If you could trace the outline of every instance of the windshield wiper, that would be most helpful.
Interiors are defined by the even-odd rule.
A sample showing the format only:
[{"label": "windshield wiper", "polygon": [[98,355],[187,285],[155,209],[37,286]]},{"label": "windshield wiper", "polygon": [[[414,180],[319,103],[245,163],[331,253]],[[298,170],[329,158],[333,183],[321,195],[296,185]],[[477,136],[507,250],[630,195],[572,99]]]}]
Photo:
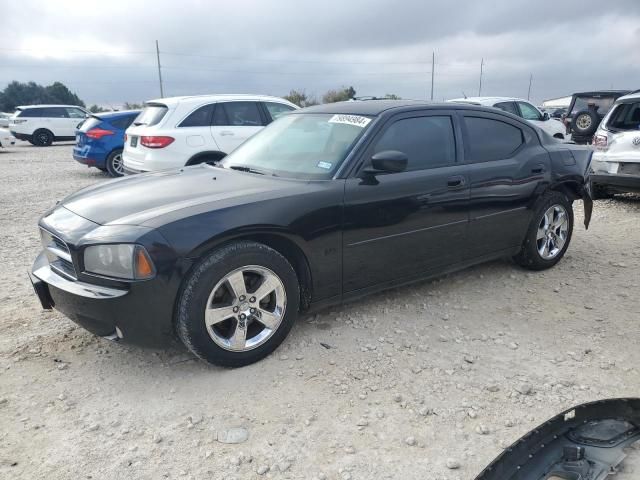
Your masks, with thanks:
[{"label": "windshield wiper", "polygon": [[229,166],[229,168],[232,169],[245,172],[253,173],[263,175],[265,175],[265,172],[260,171],[250,167],[235,165]]}]

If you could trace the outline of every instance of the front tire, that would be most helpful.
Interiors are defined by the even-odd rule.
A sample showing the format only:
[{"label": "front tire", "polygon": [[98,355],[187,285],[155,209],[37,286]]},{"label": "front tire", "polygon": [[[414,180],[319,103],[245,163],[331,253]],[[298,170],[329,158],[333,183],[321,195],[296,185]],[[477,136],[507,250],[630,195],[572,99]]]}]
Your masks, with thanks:
[{"label": "front tire", "polygon": [[256,362],[273,352],[287,336],[297,317],[300,304],[300,289],[297,276],[291,264],[278,252],[263,244],[247,241],[239,241],[220,247],[203,259],[186,279],[178,304],[176,326],[178,335],[187,348],[198,357],[212,364],[227,367],[240,367]]},{"label": "front tire", "polygon": [[571,239],[574,221],[573,211],[571,203],[563,193],[553,191],[545,194],[542,200],[535,209],[530,226],[527,231],[521,250],[513,259],[522,267],[532,270],[541,270],[550,268],[560,261],[567,249]]},{"label": "front tire", "polygon": [[118,149],[110,153],[105,162],[106,166],[106,170],[108,174],[112,177],[120,177],[124,175],[124,171],[122,155],[122,149]]},{"label": "front tire", "polygon": [[42,147],[49,146],[52,144],[54,138],[53,134],[49,130],[43,129],[37,129],[32,136],[33,145]]}]

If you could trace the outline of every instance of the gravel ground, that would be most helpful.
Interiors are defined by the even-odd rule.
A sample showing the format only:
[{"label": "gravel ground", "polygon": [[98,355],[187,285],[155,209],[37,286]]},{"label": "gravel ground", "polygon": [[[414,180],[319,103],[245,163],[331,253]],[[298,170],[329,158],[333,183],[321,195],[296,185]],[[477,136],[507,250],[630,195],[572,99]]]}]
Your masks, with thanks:
[{"label": "gravel ground", "polygon": [[[22,145],[0,152],[2,172],[0,232],[0,478],[48,479],[177,478],[210,479],[471,479],[506,446],[549,417],[576,404],[607,397],[640,396],[639,306],[637,297],[640,280],[640,196],[596,202],[591,230],[581,228],[582,207],[576,204],[576,230],[565,260],[549,271],[531,274],[506,261],[493,262],[436,280],[392,291],[300,320],[285,343],[272,356],[252,366],[236,370],[217,369],[196,360],[184,350],[152,351],[110,342],[92,336],[58,313],[41,311],[25,273],[40,249],[36,223],[39,216],[64,196],[81,187],[107,179],[103,173],[74,163],[69,145],[40,148]],[[239,444],[221,443],[220,438],[246,435]],[[633,478],[633,466],[627,466],[624,478]]]}]

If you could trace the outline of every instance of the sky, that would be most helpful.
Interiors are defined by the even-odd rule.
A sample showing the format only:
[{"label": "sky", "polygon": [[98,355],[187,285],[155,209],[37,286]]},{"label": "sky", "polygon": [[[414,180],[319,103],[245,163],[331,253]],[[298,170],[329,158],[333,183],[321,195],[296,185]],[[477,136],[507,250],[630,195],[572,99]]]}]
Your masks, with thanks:
[{"label": "sky", "polygon": [[428,99],[431,94],[432,55],[435,51],[434,100],[478,95],[481,64],[483,60],[482,95],[527,97],[531,77],[531,99],[536,102],[585,90],[619,88],[640,89],[640,0],[593,1],[589,0],[445,0],[324,0],[315,3],[308,0],[176,0],[90,2],[71,0],[1,0],[0,31],[0,89],[13,80],[50,84],[56,80],[65,83],[88,104],[117,105],[160,97],[155,45],[158,39],[165,96],[223,93],[287,94],[293,88],[319,97],[328,90],[352,85],[359,96],[395,94],[403,98]]}]

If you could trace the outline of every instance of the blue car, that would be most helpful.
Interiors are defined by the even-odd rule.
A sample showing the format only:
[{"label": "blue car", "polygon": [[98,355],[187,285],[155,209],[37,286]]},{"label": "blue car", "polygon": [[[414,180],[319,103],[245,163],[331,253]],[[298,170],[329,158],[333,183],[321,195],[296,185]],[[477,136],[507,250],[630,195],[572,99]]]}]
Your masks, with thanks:
[{"label": "blue car", "polygon": [[125,130],[129,127],[141,111],[135,110],[114,112],[92,115],[81,124],[76,133],[76,145],[73,150],[73,158],[77,161],[88,166],[98,168],[113,177],[123,176],[122,152],[124,145]]}]

